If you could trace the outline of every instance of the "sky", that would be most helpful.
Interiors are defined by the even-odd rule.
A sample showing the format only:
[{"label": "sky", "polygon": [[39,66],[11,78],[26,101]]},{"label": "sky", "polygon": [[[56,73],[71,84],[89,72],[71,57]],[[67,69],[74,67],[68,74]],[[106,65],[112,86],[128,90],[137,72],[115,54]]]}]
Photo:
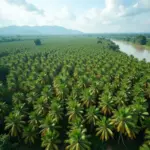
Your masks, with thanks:
[{"label": "sky", "polygon": [[0,27],[4,27],[12,25],[22,26],[26,25],[31,26],[38,26],[49,25],[54,26],[54,25],[76,30],[79,30],[86,33],[112,33],[117,32],[121,33],[128,32],[150,32],[150,0],[0,0]]}]

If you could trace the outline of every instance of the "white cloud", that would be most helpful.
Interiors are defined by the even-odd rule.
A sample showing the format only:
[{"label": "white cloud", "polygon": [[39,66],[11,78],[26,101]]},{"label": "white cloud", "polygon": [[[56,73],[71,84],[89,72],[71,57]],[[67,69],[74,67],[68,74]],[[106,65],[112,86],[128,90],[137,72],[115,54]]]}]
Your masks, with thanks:
[{"label": "white cloud", "polygon": [[105,0],[105,3],[107,10],[111,10],[118,7],[119,4],[120,6],[121,1],[119,0]]},{"label": "white cloud", "polygon": [[[121,0],[106,0],[106,6],[104,9],[92,8],[85,13],[80,20],[85,20],[85,23],[84,23],[82,22],[81,30],[83,28],[86,30],[84,31],[97,32],[150,32],[150,30],[146,22],[147,18],[149,18],[150,14],[150,1],[148,0],[139,0],[133,5],[127,7],[123,5]],[[87,24],[87,20],[85,19],[88,19],[88,26]],[[84,28],[84,24],[85,24],[85,28]]]},{"label": "white cloud", "polygon": [[25,0],[6,0],[7,2],[11,4],[20,6],[24,7],[27,11],[32,11],[30,12],[34,11],[32,12],[37,12],[37,13],[42,15],[44,12],[44,10],[40,9],[39,9],[34,5],[30,3]]},{"label": "white cloud", "polygon": [[[55,1],[49,0],[49,3],[46,5],[47,0],[44,0],[40,8],[40,3],[37,2],[35,6],[34,3],[29,3],[32,1],[26,0],[0,0],[0,26],[15,25],[56,25],[63,26],[68,28],[77,29],[86,32],[129,32],[133,31],[133,32],[137,31],[141,32],[145,31],[150,32],[148,25],[150,24],[146,20],[150,15],[150,0],[138,0],[133,4],[127,6],[123,5],[123,0],[105,0],[105,7],[103,8],[94,7],[89,9],[83,9],[83,13],[73,12],[67,5],[59,4],[57,3],[61,0],[57,0],[56,4]],[[43,9],[43,15],[39,12]]]},{"label": "white cloud", "polygon": [[62,22],[66,20],[72,20],[75,16],[70,12],[69,11],[67,7],[62,7],[58,12],[57,10],[52,12],[52,13],[45,12],[44,15],[42,15],[34,11],[30,11],[25,8],[24,5],[16,5],[12,4],[6,0],[1,0],[0,5],[0,22],[1,26],[14,25],[31,25],[29,26],[38,25],[61,25],[61,21]]},{"label": "white cloud", "polygon": [[[17,6],[19,5],[12,5],[7,2],[3,0],[1,0],[0,5],[1,3],[0,8],[0,20],[5,20],[11,23],[7,24],[10,25],[14,24],[18,25],[21,25],[28,24],[32,25],[37,22],[37,17],[42,18],[40,15],[36,14],[36,12],[32,12],[28,11],[21,5]],[[3,21],[1,21],[1,24],[3,24]]]}]

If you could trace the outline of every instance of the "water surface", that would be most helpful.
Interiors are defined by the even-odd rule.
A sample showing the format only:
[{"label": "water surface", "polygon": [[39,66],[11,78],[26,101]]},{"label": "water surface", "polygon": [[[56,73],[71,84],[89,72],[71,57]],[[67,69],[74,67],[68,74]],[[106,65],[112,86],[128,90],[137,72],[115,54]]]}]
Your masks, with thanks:
[{"label": "water surface", "polygon": [[138,46],[136,47],[128,43],[120,41],[113,40],[113,42],[114,42],[118,45],[119,45],[121,51],[124,52],[129,55],[132,55],[140,60],[146,59],[147,62],[150,62],[150,50],[145,49],[139,46],[138,48]]}]

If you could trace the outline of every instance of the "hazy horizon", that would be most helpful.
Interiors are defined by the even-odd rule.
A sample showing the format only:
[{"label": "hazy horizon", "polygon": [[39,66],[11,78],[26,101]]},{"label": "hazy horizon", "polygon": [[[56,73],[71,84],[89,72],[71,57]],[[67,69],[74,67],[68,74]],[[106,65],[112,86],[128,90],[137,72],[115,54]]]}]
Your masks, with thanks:
[{"label": "hazy horizon", "polygon": [[1,0],[0,3],[1,8],[0,9],[0,28],[4,27],[13,26],[60,26],[69,29],[76,30],[80,31],[84,33],[150,33],[150,17],[149,19],[150,13],[150,0],[91,0],[41,0],[43,1],[35,0]]},{"label": "hazy horizon", "polygon": [[[149,32],[137,32],[139,31],[133,32],[106,32],[108,31],[104,32],[85,32],[81,31],[83,35],[84,34],[150,34],[150,30]],[[33,25],[19,25],[21,26],[17,25],[10,25],[8,26],[0,27],[0,29],[11,27],[60,27],[71,30],[75,30],[80,32],[80,30],[72,29],[61,26],[53,25],[41,25],[37,26]]]}]

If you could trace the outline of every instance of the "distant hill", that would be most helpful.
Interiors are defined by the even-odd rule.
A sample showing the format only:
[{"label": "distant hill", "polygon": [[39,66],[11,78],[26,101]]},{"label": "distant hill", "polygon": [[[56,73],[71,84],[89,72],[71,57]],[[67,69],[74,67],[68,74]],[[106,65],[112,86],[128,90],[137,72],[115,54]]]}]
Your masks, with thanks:
[{"label": "distant hill", "polygon": [[81,34],[83,33],[77,30],[66,29],[66,28],[58,26],[31,26],[33,27],[29,26],[9,26],[7,27],[0,28],[0,35],[40,35],[38,34],[47,35],[68,35],[77,34]]}]

